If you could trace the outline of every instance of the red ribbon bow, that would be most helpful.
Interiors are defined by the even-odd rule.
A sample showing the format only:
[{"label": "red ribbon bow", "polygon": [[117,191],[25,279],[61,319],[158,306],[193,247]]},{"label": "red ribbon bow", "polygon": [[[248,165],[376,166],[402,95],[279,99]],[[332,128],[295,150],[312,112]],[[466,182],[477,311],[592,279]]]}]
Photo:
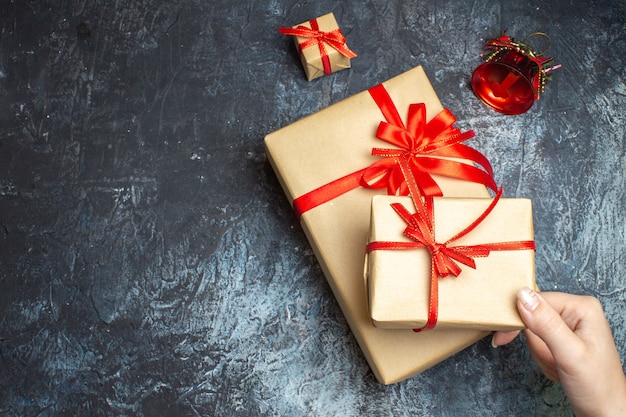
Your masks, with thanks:
[{"label": "red ribbon bow", "polygon": [[491,251],[512,250],[535,250],[535,245],[533,241],[503,242],[464,246],[453,246],[452,243],[471,232],[489,215],[500,199],[502,194],[501,187],[486,210],[472,223],[456,235],[444,243],[437,242],[435,238],[435,229],[433,207],[433,197],[419,198],[417,183],[413,177],[406,157],[399,157],[398,164],[408,186],[410,195],[417,210],[413,215],[401,203],[395,203],[391,206],[407,224],[403,234],[413,242],[385,242],[377,241],[369,243],[366,248],[367,253],[376,250],[385,250],[428,249],[431,255],[431,277],[428,319],[424,327],[419,329],[413,329],[417,332],[434,328],[436,324],[438,315],[438,279],[451,275],[458,277],[462,271],[459,264],[463,264],[472,268],[476,268],[474,258],[481,257],[487,257]]},{"label": "red ribbon bow", "polygon": [[[397,162],[400,155],[406,160],[422,195],[427,196],[443,196],[442,191],[433,179],[432,174],[464,179],[483,184],[495,191],[496,186],[491,165],[485,156],[476,150],[461,143],[475,136],[473,131],[463,132],[453,126],[457,119],[448,109],[444,109],[430,121],[426,123],[426,109],[423,103],[409,105],[407,128],[404,125],[394,105],[388,106],[392,102],[383,86],[379,85],[370,89],[370,93],[381,109],[387,121],[379,124],[376,137],[398,148],[374,148],[371,155],[384,157],[370,166],[363,173],[361,185],[368,188],[386,188],[389,195],[408,195],[408,190],[406,182]],[[447,159],[445,157],[453,157],[467,159],[480,166],[483,170],[469,164]]]},{"label": "red ribbon bow", "polygon": [[313,19],[309,21],[311,28],[301,25],[294,28],[288,28],[282,27],[278,30],[284,35],[297,36],[309,39],[299,44],[300,51],[306,48],[313,46],[318,45],[322,59],[324,73],[327,75],[332,72],[329,58],[324,45],[327,44],[343,55],[349,58],[353,58],[358,56],[346,46],[346,39],[342,34],[339,28],[328,32],[320,31],[317,19]]},{"label": "red ribbon bow", "polygon": [[[307,211],[331,200],[359,186],[367,188],[387,188],[388,194],[408,195],[408,189],[404,176],[399,169],[398,160],[405,159],[415,180],[420,194],[427,196],[441,196],[442,192],[430,174],[439,175],[480,183],[495,191],[497,187],[493,175],[492,167],[486,157],[476,150],[460,143],[475,136],[472,131],[463,133],[452,126],[456,120],[450,111],[445,109],[430,121],[426,122],[425,104],[414,104],[409,107],[408,128],[406,128],[392,100],[384,86],[380,84],[368,90],[386,120],[380,123],[376,135],[380,139],[398,147],[390,149],[374,148],[371,154],[384,157],[368,167],[347,175],[315,189],[293,200],[294,211],[298,219]],[[446,159],[446,157],[455,157],[469,160],[472,164]],[[482,170],[473,164],[481,166]]]}]

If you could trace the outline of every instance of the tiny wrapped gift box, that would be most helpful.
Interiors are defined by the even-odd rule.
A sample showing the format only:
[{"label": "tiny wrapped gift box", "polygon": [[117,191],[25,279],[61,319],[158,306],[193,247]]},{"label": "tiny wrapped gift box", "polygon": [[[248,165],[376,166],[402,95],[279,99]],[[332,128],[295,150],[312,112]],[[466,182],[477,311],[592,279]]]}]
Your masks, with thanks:
[{"label": "tiny wrapped gift box", "polygon": [[[486,255],[475,257],[475,269],[457,262],[461,269],[459,276],[438,277],[438,302],[436,328],[454,328],[489,330],[512,330],[523,329],[524,325],[516,309],[516,293],[524,286],[535,288],[535,277],[534,250],[523,247],[523,243],[532,244],[533,236],[532,206],[530,200],[518,198],[500,198],[491,211],[471,232],[448,244],[452,248],[488,247],[490,243],[497,250],[492,250]],[[368,254],[367,265],[370,314],[375,326],[379,328],[398,329],[415,329],[424,327],[428,320],[431,289],[432,265],[431,252],[424,247],[396,249],[374,250]],[[489,199],[455,198],[433,198],[433,212],[434,236],[437,243],[447,242],[480,217],[493,200]],[[407,224],[392,207],[392,203],[400,203],[410,211],[415,209],[410,197],[383,196],[379,195],[372,198],[370,242],[412,242],[405,234]],[[517,250],[506,250],[504,243],[513,246],[517,245]]]},{"label": "tiny wrapped gift box", "polygon": [[[418,334],[410,330],[389,330],[374,327],[368,312],[367,291],[363,277],[365,250],[369,234],[371,199],[374,194],[385,192],[358,187],[304,213],[301,218],[301,225],[354,335],[377,379],[382,383],[389,384],[406,379],[431,367],[486,336],[488,332],[473,330],[435,330]],[[295,199],[321,186],[372,164],[372,148],[379,147],[382,142],[375,137],[378,126],[382,118],[380,109],[367,91],[363,91],[269,134],[265,138],[267,156],[290,203]],[[422,68],[417,67],[382,83],[403,116],[411,103],[425,103],[427,121],[432,119],[444,109]],[[490,197],[486,187],[477,183],[433,175],[444,196],[471,197]]]},{"label": "tiny wrapped gift box", "polygon": [[345,38],[339,28],[332,12],[322,16],[289,28],[280,28],[281,33],[294,36],[294,42],[299,53],[303,68],[309,81],[351,67],[350,59],[358,56],[347,47]]}]

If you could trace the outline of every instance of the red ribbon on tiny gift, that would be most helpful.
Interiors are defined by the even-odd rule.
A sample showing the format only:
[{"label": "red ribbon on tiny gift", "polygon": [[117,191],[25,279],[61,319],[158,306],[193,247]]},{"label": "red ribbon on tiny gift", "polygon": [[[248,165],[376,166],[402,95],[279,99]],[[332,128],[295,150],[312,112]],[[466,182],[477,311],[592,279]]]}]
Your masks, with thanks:
[{"label": "red ribbon on tiny gift", "polygon": [[[380,84],[368,90],[371,96],[381,111],[386,121],[380,122],[376,137],[396,147],[393,148],[372,148],[372,155],[382,157],[367,167],[347,175],[315,189],[295,199],[293,203],[294,211],[299,220],[305,212],[329,201],[359,186],[366,188],[386,188],[389,195],[407,195],[409,190],[398,163],[400,159],[405,159],[416,183],[420,194],[426,196],[442,196],[443,193],[431,175],[440,175],[480,183],[494,191],[497,189],[491,165],[485,156],[462,142],[475,136],[473,131],[463,132],[452,126],[457,120],[448,109],[444,109],[427,123],[424,103],[409,105],[407,128],[404,124],[384,85]],[[445,158],[461,158],[472,162],[470,164]]]},{"label": "red ribbon on tiny gift", "polygon": [[313,19],[309,21],[311,28],[302,25],[292,28],[281,27],[279,30],[283,35],[298,36],[308,39],[298,45],[301,53],[303,49],[313,46],[318,45],[323,65],[324,72],[327,76],[332,72],[331,67],[330,60],[326,51],[325,44],[327,44],[343,55],[349,58],[353,58],[358,56],[346,46],[346,39],[341,32],[339,28],[328,32],[320,31],[317,19]]},{"label": "red ribbon on tiny gift", "polygon": [[435,238],[435,226],[433,204],[433,197],[420,198],[417,181],[412,176],[409,164],[405,157],[400,156],[397,160],[409,188],[409,193],[417,211],[411,214],[401,203],[395,203],[391,205],[396,212],[407,224],[403,234],[412,242],[388,242],[380,241],[370,242],[365,249],[368,253],[374,250],[395,250],[428,249],[431,255],[431,276],[428,317],[427,322],[422,328],[413,330],[417,332],[434,328],[438,317],[438,279],[451,275],[458,277],[462,271],[459,263],[476,269],[474,258],[487,257],[491,251],[516,250],[535,250],[534,241],[522,241],[491,243],[465,246],[453,246],[453,242],[468,234],[478,226],[491,212],[498,202],[502,194],[501,187],[489,206],[479,217],[463,230],[444,243],[437,242]]}]

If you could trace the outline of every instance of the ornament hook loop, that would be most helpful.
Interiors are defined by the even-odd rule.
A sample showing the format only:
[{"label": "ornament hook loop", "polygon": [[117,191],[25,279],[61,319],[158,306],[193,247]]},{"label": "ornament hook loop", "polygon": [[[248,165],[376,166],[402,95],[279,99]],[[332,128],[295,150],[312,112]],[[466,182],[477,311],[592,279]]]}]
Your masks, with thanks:
[{"label": "ornament hook loop", "polygon": [[[522,43],[526,45],[531,49],[534,56],[538,57],[542,56],[546,53],[547,53],[551,46],[551,39],[547,34],[543,32],[538,31],[530,34],[526,36],[522,42]],[[538,53],[536,52],[529,46],[528,41],[531,38],[536,36],[540,36],[546,39],[547,41],[547,45],[544,50]]]}]

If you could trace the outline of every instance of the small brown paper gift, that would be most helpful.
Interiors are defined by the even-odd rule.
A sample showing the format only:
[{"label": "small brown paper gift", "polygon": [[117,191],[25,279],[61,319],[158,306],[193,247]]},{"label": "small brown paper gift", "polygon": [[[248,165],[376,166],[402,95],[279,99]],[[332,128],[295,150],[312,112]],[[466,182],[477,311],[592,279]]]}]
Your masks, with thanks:
[{"label": "small brown paper gift", "polygon": [[[465,235],[449,243],[451,249],[460,249],[459,253],[470,254],[472,249],[491,248],[487,255],[475,255],[475,269],[457,262],[462,272],[457,276],[437,277],[434,290],[431,286],[432,256],[428,249],[406,236],[407,224],[393,208],[391,203],[400,203],[410,211],[414,207],[410,197],[379,196],[372,199],[370,242],[385,242],[394,249],[371,251],[367,259],[370,312],[375,326],[381,328],[412,329],[424,327],[428,321],[433,290],[439,293],[436,302],[436,329],[455,328],[490,330],[513,330],[525,328],[516,308],[516,292],[523,287],[535,287],[534,251],[529,248],[533,239],[532,207],[529,199],[500,198],[477,226]],[[463,198],[433,198],[433,217],[435,242],[448,242],[482,215],[494,200]],[[414,244],[416,248],[407,248],[406,244]],[[399,242],[406,243],[401,249]]]}]

